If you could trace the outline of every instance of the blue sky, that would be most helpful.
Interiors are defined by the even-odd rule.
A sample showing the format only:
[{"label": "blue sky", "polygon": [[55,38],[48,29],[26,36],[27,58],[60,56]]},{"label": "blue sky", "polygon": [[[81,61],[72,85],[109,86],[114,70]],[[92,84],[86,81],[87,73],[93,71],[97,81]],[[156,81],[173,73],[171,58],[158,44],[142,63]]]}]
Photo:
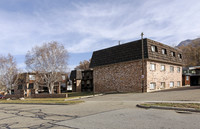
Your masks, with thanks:
[{"label": "blue sky", "polygon": [[15,57],[20,68],[25,68],[24,59],[28,50],[37,45],[41,45],[45,42],[52,41],[56,41],[63,44],[68,51],[70,56],[69,61],[69,70],[74,68],[81,61],[90,59],[93,51],[112,46],[117,45],[119,40],[123,43],[139,39],[141,32],[144,32],[144,37],[158,41],[168,45],[176,45],[181,41],[188,39],[192,39],[200,37],[200,0],[120,0],[43,0],[0,0],[0,54],[5,55],[10,52]]}]

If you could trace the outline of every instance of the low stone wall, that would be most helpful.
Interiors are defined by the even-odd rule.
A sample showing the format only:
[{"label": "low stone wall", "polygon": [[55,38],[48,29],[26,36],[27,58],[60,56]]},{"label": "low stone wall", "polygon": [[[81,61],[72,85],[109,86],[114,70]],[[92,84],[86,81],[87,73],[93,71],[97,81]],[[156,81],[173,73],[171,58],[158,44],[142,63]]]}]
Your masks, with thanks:
[{"label": "low stone wall", "polygon": [[15,95],[6,94],[5,96],[6,100],[7,98],[14,99],[18,99],[24,97],[24,95],[20,94],[13,94]]},{"label": "low stone wall", "polygon": [[31,98],[67,98],[68,96],[68,94],[33,94],[32,93]]},{"label": "low stone wall", "polygon": [[[32,98],[67,98],[68,96],[68,94],[33,94],[29,97]],[[7,99],[7,98],[14,99],[18,99],[24,97],[24,95],[23,94],[19,94],[9,95],[8,94],[4,97]]]}]

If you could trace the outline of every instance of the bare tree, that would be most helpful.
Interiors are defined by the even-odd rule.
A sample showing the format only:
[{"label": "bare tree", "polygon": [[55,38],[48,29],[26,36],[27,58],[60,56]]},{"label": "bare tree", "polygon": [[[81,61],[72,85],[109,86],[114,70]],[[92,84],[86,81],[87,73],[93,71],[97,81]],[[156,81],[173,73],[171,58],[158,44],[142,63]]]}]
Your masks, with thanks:
[{"label": "bare tree", "polygon": [[6,86],[8,90],[12,89],[12,86],[16,84],[17,82],[17,77],[19,70],[17,69],[16,62],[14,58],[11,54],[8,54],[8,56],[0,56],[0,83],[1,83],[0,85],[2,86]]},{"label": "bare tree", "polygon": [[66,72],[67,67],[68,53],[64,46],[54,41],[52,42],[45,43],[41,46],[37,46],[33,48],[32,49],[32,50],[27,52],[26,56],[26,60],[25,62],[28,70],[38,72],[40,77],[44,82],[48,88],[49,89],[49,93],[52,94],[54,89],[54,83],[60,80],[60,76],[59,75],[64,72]]},{"label": "bare tree", "polygon": [[81,61],[78,66],[77,65],[75,69],[81,69],[85,70],[89,69],[90,61],[89,59],[89,61],[85,60],[83,61]]}]

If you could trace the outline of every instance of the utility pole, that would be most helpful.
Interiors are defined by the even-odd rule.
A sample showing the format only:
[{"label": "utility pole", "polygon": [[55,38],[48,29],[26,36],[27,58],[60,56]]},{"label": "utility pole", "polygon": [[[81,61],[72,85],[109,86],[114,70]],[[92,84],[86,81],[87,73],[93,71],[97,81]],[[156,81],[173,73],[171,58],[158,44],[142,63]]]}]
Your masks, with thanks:
[{"label": "utility pole", "polygon": [[142,83],[142,92],[144,92],[144,50],[143,39],[143,35],[144,35],[142,31],[141,35],[142,49],[142,77],[141,75]]}]

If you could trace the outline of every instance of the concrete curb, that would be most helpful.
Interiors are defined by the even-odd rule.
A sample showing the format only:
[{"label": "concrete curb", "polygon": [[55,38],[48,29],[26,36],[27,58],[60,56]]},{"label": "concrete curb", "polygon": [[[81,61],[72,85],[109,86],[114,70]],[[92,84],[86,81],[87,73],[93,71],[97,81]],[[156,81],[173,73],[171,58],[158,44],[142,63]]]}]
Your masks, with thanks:
[{"label": "concrete curb", "polygon": [[140,108],[151,109],[149,108],[158,109],[171,110],[185,111],[194,112],[200,112],[200,110],[192,108],[185,108],[171,107],[157,106],[144,106],[139,104],[135,105]]},{"label": "concrete curb", "polygon": [[21,105],[19,104],[24,105],[72,105],[74,104],[70,104],[56,103],[0,103],[1,104],[17,104]]},{"label": "concrete curb", "polygon": [[99,96],[103,96],[105,94],[98,94],[94,95],[91,95],[79,97],[74,98],[70,99],[66,99],[63,101],[69,101],[82,99],[89,98],[91,98]]}]

